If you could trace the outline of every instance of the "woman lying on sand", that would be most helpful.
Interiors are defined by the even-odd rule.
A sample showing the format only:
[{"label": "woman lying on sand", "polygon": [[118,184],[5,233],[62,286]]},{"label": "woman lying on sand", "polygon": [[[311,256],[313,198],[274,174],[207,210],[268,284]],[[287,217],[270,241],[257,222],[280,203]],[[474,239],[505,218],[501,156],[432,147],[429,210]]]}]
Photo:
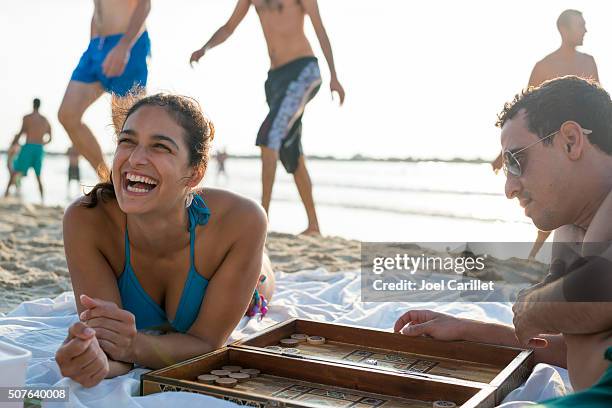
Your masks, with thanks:
[{"label": "woman lying on sand", "polygon": [[136,101],[115,123],[121,124],[109,182],[99,184],[88,194],[70,206],[64,216],[64,242],[68,266],[81,321],[71,326],[66,340],[56,353],[56,359],[63,375],[87,387],[94,386],[103,379],[127,373],[135,364],[152,368],[160,368],[207,352],[222,346],[242,317],[266,309],[261,300],[270,298],[274,285],[270,262],[263,252],[268,221],[261,207],[250,200],[227,191],[206,188],[198,191],[193,190],[202,180],[206,170],[214,129],[195,101],[181,96],[159,94]]}]

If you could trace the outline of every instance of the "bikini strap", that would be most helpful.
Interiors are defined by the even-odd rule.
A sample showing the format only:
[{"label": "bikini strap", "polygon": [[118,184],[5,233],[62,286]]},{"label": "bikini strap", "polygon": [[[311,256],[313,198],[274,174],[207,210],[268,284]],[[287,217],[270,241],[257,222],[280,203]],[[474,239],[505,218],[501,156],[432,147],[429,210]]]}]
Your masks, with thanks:
[{"label": "bikini strap", "polygon": [[206,225],[209,219],[211,214],[202,197],[198,193],[193,193],[193,199],[188,208],[190,238],[190,252],[191,264],[194,265],[195,228],[199,225]]},{"label": "bikini strap", "polygon": [[127,224],[126,222],[125,236],[125,240],[124,238],[125,244],[125,250],[126,264],[129,263],[130,257],[130,246],[128,233]]}]

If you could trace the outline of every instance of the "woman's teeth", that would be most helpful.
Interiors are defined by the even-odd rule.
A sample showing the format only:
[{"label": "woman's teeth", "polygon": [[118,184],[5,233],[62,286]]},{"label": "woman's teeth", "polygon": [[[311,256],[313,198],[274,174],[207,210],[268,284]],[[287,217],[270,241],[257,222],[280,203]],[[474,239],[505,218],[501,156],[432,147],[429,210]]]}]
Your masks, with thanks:
[{"label": "woman's teeth", "polygon": [[139,188],[133,186],[128,184],[127,189],[128,191],[138,193],[146,193],[150,191],[150,190]]},{"label": "woman's teeth", "polygon": [[139,182],[152,185],[157,185],[158,183],[157,181],[151,178],[144,176],[127,173],[125,178],[129,181],[134,182]]}]

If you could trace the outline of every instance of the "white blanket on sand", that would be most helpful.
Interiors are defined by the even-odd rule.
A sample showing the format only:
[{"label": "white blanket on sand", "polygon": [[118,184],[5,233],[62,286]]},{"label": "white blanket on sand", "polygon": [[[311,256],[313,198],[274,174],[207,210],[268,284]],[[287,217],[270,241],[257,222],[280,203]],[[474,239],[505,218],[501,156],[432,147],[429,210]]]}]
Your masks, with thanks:
[{"label": "white blanket on sand", "polygon": [[[145,370],[137,369],[123,376],[107,380],[88,390],[71,380],[62,378],[54,358],[54,353],[65,338],[68,326],[77,321],[74,299],[71,292],[67,292],[53,299],[41,299],[23,303],[13,311],[5,315],[0,314],[0,340],[14,344],[30,350],[33,356],[27,371],[27,384],[33,386],[66,386],[70,388],[70,406],[81,407],[164,407],[171,403],[178,407],[182,402],[210,407],[228,407],[234,404],[196,394],[180,392],[169,392],[139,397],[139,377]],[[274,323],[295,317],[385,329],[391,329],[396,319],[409,308],[429,308],[459,316],[464,316],[482,320],[510,323],[513,317],[510,304],[495,303],[360,303],[360,275],[354,272],[332,273],[320,270],[286,274],[281,272],[277,273],[277,289],[268,314],[264,320],[243,318],[231,337],[230,341],[252,334]],[[503,408],[524,405],[515,401],[539,401],[571,392],[566,370],[540,363],[525,384],[507,396]],[[49,403],[44,406],[56,406],[61,404]]]}]

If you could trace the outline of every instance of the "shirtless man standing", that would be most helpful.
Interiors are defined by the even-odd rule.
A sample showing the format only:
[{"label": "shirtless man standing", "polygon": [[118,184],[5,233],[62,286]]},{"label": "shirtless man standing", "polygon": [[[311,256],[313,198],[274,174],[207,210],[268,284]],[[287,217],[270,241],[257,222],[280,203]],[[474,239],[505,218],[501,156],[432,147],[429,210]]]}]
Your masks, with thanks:
[{"label": "shirtless man standing", "polygon": [[[516,198],[537,227],[543,230],[555,230],[551,271],[543,283],[523,293],[514,307],[514,327],[460,318],[427,310],[412,310],[399,317],[394,330],[411,336],[427,335],[444,340],[470,340],[512,346],[535,347],[536,361],[567,367],[574,390],[583,390],[594,385],[608,367],[608,379],[612,368],[603,356],[612,361],[612,289],[610,244],[612,240],[612,102],[609,95],[597,83],[573,76],[568,76],[549,81],[518,96],[499,115],[506,181],[505,190],[508,199]],[[604,267],[590,274],[588,266],[594,258],[605,260]],[[576,257],[571,251],[557,249],[569,246],[562,243],[572,243],[577,249]],[[608,295],[608,302],[599,298],[600,292]]]},{"label": "shirtless man standing", "polygon": [[[594,58],[590,55],[576,51],[577,47],[583,45],[584,36],[587,32],[585,22],[581,12],[576,10],[569,9],[562,12],[557,19],[557,27],[560,33],[562,41],[561,45],[558,49],[535,64],[529,80],[528,87],[535,87],[548,80],[568,75],[573,75],[594,80],[599,82],[597,67]],[[538,230],[538,235],[529,255],[530,260],[534,259],[551,232]],[[500,154],[492,163],[493,170],[497,172],[502,166],[502,155]]]},{"label": "shirtless man standing", "polygon": [[[41,179],[41,172],[44,153],[43,146],[51,142],[52,138],[52,134],[50,125],[47,119],[39,113],[40,103],[40,99],[33,99],[33,112],[23,117],[22,125],[20,130],[15,136],[10,146],[14,146],[19,144],[19,140],[24,133],[26,136],[26,140],[13,164],[13,170],[10,175],[9,182],[5,192],[5,196],[9,195],[10,187],[15,184],[18,177],[25,176],[30,168],[34,169],[41,196],[41,201],[44,201],[44,191]],[[50,137],[45,138],[46,134]]]},{"label": "shirtless man standing", "polygon": [[235,30],[253,4],[258,14],[267,44],[271,66],[265,86],[266,97],[270,110],[257,135],[256,145],[261,147],[262,167],[262,205],[268,214],[275,176],[277,162],[279,158],[288,173],[293,174],[294,179],[308,217],[308,227],[302,234],[320,235],[320,231],[313,198],[311,181],[306,167],[301,144],[302,118],[306,104],[314,97],[321,85],[321,78],[317,61],[304,32],[304,19],[307,14],[310,18],[329,67],[331,75],[330,87],[332,94],[337,91],[342,105],[345,93],[337,77],[331,46],[321,18],[316,0],[239,0],[228,22],[217,30],[206,44],[191,55],[190,63],[199,61],[208,50],[224,42]]},{"label": "shirtless man standing", "polygon": [[148,71],[147,60],[150,54],[150,41],[144,24],[150,9],[150,0],[94,0],[94,12],[91,22],[91,39],[88,47],[82,56],[72,75],[58,113],[58,117],[78,151],[83,155],[102,178],[108,175],[108,168],[104,161],[100,146],[90,129],[82,121],[83,114],[105,91],[112,94],[113,100],[124,96],[135,87],[142,89],[146,87]]}]

